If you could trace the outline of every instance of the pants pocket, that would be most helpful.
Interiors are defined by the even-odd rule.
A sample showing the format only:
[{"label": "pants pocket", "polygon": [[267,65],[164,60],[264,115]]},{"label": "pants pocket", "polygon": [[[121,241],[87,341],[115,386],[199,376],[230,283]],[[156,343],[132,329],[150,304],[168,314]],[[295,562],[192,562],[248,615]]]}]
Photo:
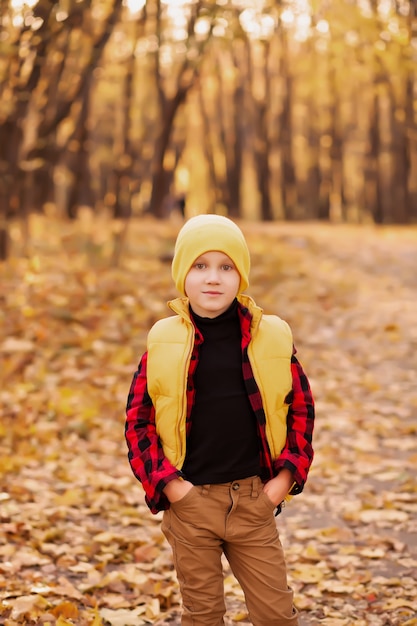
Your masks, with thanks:
[{"label": "pants pocket", "polygon": [[268,496],[265,491],[262,490],[259,496],[259,498],[261,498],[268,510],[273,511],[277,508],[277,505],[273,503],[271,499]]}]

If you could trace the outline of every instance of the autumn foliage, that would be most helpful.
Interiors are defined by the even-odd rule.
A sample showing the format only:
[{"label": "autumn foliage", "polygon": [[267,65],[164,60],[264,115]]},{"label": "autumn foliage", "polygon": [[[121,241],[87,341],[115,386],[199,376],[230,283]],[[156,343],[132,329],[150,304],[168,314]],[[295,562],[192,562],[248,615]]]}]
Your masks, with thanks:
[{"label": "autumn foliage", "polygon": [[417,60],[417,6],[413,0],[292,0],[252,2],[245,1],[87,0],[2,0],[0,4],[0,258],[8,257],[8,224],[35,211],[76,217],[81,206],[119,218],[148,213],[162,218],[168,215],[174,205],[186,203],[192,211],[228,211],[232,217],[287,220],[316,219],[354,223],[415,223],[417,219],[417,111],[416,106]]},{"label": "autumn foliage", "polygon": [[[108,225],[53,225],[35,221],[29,258],[14,256],[0,266],[1,301],[0,322],[0,622],[6,626],[28,625],[137,626],[148,624],[179,624],[179,597],[169,549],[161,533],[159,517],[152,517],[143,503],[143,494],[128,467],[123,433],[125,397],[151,322],[167,313],[165,302],[174,295],[169,262],[179,225],[173,221],[157,222],[150,219],[131,223],[118,268],[111,264],[114,240]],[[417,339],[415,319],[417,239],[416,229],[250,223],[241,221],[253,257],[249,292],[268,312],[278,313],[292,324],[299,355],[311,380],[317,402],[316,457],[305,493],[292,500],[277,521],[286,550],[291,581],[304,625],[347,626],[417,625],[416,479]],[[239,586],[226,568],[228,623],[248,623]]]}]

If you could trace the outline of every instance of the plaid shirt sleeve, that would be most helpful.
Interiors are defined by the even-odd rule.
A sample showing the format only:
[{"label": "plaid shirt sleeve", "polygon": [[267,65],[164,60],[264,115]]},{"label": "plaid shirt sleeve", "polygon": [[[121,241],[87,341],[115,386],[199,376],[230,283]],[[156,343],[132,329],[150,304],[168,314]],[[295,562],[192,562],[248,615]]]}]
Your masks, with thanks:
[{"label": "plaid shirt sleeve", "polygon": [[290,493],[296,495],[302,491],[314,456],[312,441],[315,414],[314,403],[308,379],[295,355],[295,349],[291,361],[293,387],[290,396],[287,400],[290,404],[287,419],[287,438],[285,446],[281,454],[274,462],[274,469],[276,474],[281,468],[287,468],[293,473],[295,484]]},{"label": "plaid shirt sleeve", "polygon": [[156,432],[155,419],[155,411],[150,397],[147,390],[147,352],[142,358],[132,381],[127,401],[126,414],[125,436],[128,448],[128,457],[131,468],[135,476],[141,483],[145,492],[145,501],[153,514],[168,508],[169,502],[163,492],[164,488],[170,480],[183,476],[165,457],[159,438]]}]

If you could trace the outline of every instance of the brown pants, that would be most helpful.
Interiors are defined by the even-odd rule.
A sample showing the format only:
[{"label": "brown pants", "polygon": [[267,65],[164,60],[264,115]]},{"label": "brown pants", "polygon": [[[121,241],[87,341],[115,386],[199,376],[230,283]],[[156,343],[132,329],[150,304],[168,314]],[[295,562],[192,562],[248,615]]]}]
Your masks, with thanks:
[{"label": "brown pants", "polygon": [[258,476],[223,484],[195,486],[181,499],[164,512],[162,530],[172,548],[174,561],[183,601],[182,626],[220,626],[224,624],[225,605],[223,584],[222,553],[226,556],[232,571],[242,587],[251,621],[256,626],[298,626],[297,612],[293,606],[293,592],[288,588],[284,556],[275,521],[273,504],[262,490],[262,483]]}]

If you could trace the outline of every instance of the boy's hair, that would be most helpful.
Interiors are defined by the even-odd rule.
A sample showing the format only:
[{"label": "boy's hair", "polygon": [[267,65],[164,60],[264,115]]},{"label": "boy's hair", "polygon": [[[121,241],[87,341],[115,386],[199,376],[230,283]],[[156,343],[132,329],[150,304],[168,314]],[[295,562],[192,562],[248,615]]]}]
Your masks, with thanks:
[{"label": "boy's hair", "polygon": [[239,294],[249,286],[250,254],[243,233],[235,223],[228,218],[213,214],[194,216],[184,224],[177,237],[172,265],[172,277],[179,292],[185,296],[184,282],[189,270],[196,259],[203,254],[210,251],[219,251],[224,253],[233,261],[240,276]]}]

